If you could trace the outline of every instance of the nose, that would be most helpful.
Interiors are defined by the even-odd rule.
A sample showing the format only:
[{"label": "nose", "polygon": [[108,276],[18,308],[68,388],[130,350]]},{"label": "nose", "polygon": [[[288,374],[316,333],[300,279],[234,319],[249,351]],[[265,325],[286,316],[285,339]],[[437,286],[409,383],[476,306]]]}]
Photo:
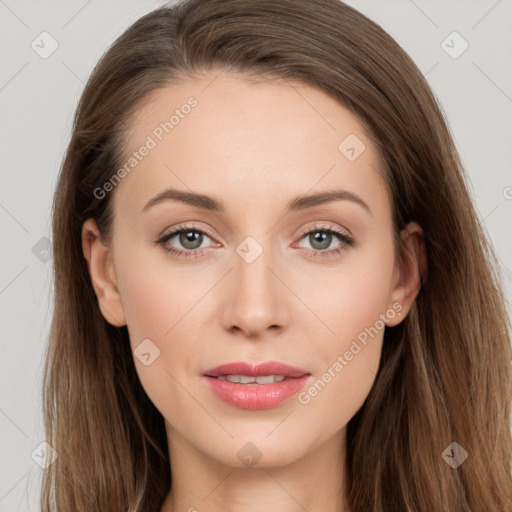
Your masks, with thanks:
[{"label": "nose", "polygon": [[230,331],[241,331],[248,337],[255,337],[264,336],[266,330],[279,332],[287,323],[289,317],[288,312],[288,305],[290,292],[283,283],[282,268],[271,258],[270,249],[265,249],[255,261],[248,262],[237,254],[233,257],[234,268],[229,274],[229,281],[224,288],[222,300],[223,309],[221,319],[224,328]]}]

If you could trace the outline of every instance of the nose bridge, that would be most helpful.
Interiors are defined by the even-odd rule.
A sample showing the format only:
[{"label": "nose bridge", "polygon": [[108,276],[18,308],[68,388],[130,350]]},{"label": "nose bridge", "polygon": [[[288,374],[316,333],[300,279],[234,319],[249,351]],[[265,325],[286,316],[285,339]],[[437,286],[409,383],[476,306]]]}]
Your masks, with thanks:
[{"label": "nose bridge", "polygon": [[254,237],[248,236],[237,246],[233,259],[232,285],[225,312],[224,321],[228,329],[236,326],[247,333],[255,334],[272,326],[282,326],[285,321],[285,315],[286,301],[283,295],[283,286],[274,274],[277,268],[282,267],[277,263],[278,254],[274,254],[271,241],[268,237],[258,240]]}]

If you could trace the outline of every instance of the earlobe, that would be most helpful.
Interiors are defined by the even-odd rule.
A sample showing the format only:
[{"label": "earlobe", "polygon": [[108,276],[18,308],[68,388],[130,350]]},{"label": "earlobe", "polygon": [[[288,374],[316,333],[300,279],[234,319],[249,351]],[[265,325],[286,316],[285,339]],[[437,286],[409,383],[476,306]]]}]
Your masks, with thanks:
[{"label": "earlobe", "polygon": [[397,259],[395,270],[395,282],[390,295],[390,307],[397,309],[397,304],[399,304],[400,312],[392,318],[386,321],[386,325],[390,326],[394,326],[400,323],[408,313],[413,302],[416,298],[421,288],[422,284],[426,282],[427,276],[427,267],[426,250],[423,229],[415,222],[411,222],[400,232],[401,242],[401,251]]},{"label": "earlobe", "polygon": [[85,259],[86,259],[92,284],[97,297],[100,310],[106,321],[115,326],[120,327],[126,325],[126,321],[125,314],[117,284],[112,254],[110,248],[104,245],[101,239],[99,230],[94,219],[89,219],[82,225],[82,247]]}]

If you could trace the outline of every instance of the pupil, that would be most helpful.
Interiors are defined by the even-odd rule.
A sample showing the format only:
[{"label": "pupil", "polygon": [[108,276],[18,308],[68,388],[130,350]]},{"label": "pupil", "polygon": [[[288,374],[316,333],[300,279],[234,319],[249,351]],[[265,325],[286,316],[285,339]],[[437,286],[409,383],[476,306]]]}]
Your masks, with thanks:
[{"label": "pupil", "polygon": [[[182,233],[180,237],[180,242],[185,248],[190,249],[195,249],[201,246],[202,238],[202,234],[194,231],[188,231]],[[199,240],[199,243],[196,242]]]},{"label": "pupil", "polygon": [[[317,232],[313,234],[312,242],[315,242],[311,244],[314,248],[320,249],[325,249],[329,247],[331,240],[332,235],[330,233],[322,232]],[[317,244],[316,246],[314,245]]]}]

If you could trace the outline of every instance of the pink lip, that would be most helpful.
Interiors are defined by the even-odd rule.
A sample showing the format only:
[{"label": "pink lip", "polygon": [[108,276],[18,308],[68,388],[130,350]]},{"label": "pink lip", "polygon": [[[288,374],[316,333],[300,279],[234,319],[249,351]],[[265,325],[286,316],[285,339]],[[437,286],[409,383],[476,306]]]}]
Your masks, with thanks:
[{"label": "pink lip", "polygon": [[[277,362],[268,362],[255,366],[242,362],[236,362],[219,366],[204,372],[203,376],[212,392],[225,402],[235,407],[245,409],[269,409],[277,406],[299,391],[312,375],[304,370]],[[235,383],[215,378],[224,375],[242,375],[251,376],[284,375],[286,380],[269,384],[261,384],[255,383],[245,384]]]},{"label": "pink lip", "polygon": [[253,376],[284,375],[287,377],[302,377],[310,372],[278,362],[271,361],[257,365],[252,365],[245,362],[236,362],[225,364],[219,366],[205,371],[202,375],[217,377],[221,375],[240,375]]}]

